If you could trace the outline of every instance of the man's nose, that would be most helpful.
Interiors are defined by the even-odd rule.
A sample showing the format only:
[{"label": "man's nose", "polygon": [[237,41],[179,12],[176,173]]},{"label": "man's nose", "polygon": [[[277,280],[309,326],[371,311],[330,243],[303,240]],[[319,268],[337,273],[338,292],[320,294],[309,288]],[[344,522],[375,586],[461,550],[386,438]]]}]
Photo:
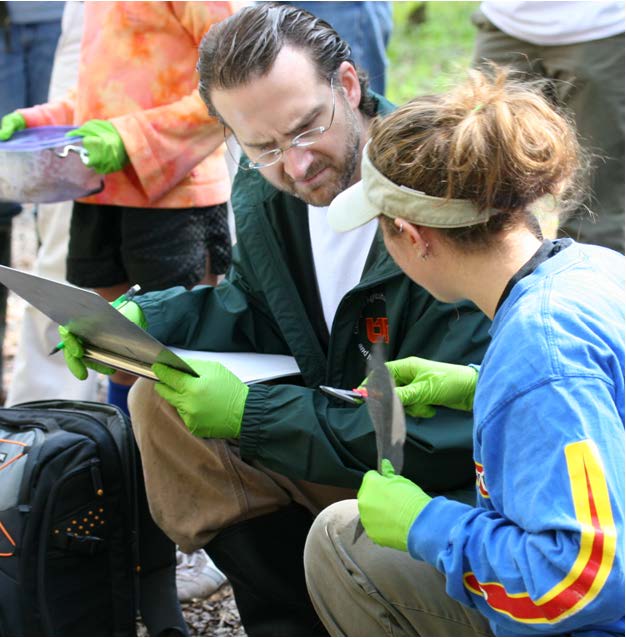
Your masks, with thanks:
[{"label": "man's nose", "polygon": [[313,160],[312,154],[310,150],[302,147],[293,146],[283,152],[283,165],[285,173],[292,179],[296,181],[304,179]]}]

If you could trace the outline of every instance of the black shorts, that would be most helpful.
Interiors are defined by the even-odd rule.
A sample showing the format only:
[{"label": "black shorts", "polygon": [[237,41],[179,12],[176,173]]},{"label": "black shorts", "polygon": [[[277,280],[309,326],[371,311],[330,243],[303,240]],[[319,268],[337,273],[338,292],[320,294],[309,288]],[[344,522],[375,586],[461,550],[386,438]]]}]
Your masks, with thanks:
[{"label": "black shorts", "polygon": [[192,287],[205,276],[207,253],[210,258],[210,270],[212,274],[224,274],[231,262],[231,244],[226,204],[200,208],[178,209],[150,209],[88,204],[75,202],[72,215],[67,263],[67,280],[74,285],[87,288],[108,287],[127,282],[140,284],[143,292],[165,289],[177,285]]}]

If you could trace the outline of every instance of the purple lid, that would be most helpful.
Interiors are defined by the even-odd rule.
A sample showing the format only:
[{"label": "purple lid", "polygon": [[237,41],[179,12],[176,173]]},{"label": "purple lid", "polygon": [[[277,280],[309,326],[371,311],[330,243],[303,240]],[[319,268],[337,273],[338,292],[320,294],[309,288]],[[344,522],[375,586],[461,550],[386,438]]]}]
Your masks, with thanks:
[{"label": "purple lid", "polygon": [[0,151],[15,151],[19,152],[30,151],[37,151],[50,148],[54,148],[71,144],[82,144],[82,137],[66,137],[66,133],[77,128],[76,126],[44,126],[40,127],[27,128],[14,134],[8,141],[0,142]]}]

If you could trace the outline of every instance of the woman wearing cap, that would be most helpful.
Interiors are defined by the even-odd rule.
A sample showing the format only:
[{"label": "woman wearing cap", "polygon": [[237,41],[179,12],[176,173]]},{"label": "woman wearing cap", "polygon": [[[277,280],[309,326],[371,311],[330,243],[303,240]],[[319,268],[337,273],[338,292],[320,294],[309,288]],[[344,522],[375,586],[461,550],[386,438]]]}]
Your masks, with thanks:
[{"label": "woman wearing cap", "polygon": [[365,475],[358,497],[358,513],[367,534],[355,541],[357,501],[334,504],[319,516],[309,536],[305,558],[309,589],[319,615],[332,635],[624,635],[624,257],[606,249],[567,240],[544,241],[529,207],[541,197],[562,201],[577,181],[581,162],[575,131],[544,99],[538,89],[511,81],[505,71],[493,69],[490,74],[472,71],[467,82],[445,94],[418,98],[373,124],[371,139],[363,154],[362,181],[341,194],[331,206],[330,218],[337,230],[347,230],[378,216],[388,250],[407,275],[444,302],[470,299],[493,320],[491,343],[480,370],[413,358],[388,363],[406,410],[427,417],[439,406],[473,410],[477,500],[475,507],[441,497],[430,498],[418,485],[394,473],[390,465]]}]

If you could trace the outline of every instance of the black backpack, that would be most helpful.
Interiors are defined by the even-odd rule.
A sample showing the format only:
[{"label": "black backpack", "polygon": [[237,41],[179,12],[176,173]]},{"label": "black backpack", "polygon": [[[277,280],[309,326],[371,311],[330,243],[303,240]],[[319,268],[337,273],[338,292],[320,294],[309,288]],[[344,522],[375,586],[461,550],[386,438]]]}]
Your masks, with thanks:
[{"label": "black backpack", "polygon": [[128,419],[119,409],[107,404],[71,401],[40,401],[0,410],[0,636],[135,636],[138,611],[151,634],[188,635],[176,594],[175,577],[175,546],[155,525],[148,511],[139,458]]}]

